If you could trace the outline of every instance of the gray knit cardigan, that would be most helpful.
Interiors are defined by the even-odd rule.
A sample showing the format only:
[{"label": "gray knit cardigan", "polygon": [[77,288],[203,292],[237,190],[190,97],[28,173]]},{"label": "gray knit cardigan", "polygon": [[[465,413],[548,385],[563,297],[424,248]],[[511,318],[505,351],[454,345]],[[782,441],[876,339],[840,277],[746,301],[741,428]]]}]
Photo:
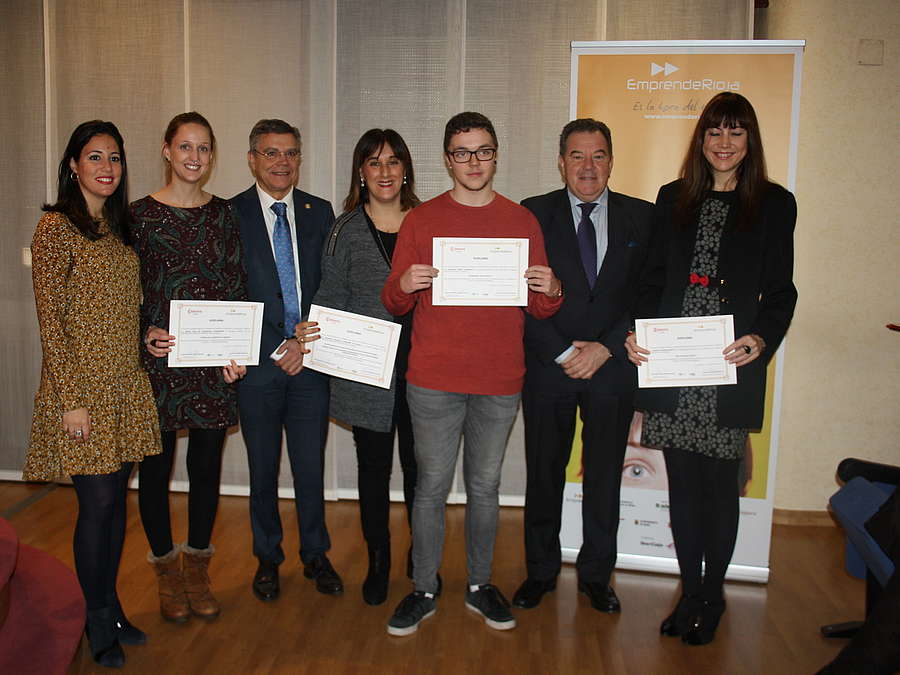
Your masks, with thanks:
[{"label": "gray knit cardigan", "polygon": [[[380,293],[390,271],[390,264],[361,207],[343,214],[335,222],[325,246],[322,262],[322,280],[313,302],[318,305],[391,321],[394,317],[381,304]],[[396,383],[395,373],[389,390],[336,377],[331,378],[330,416],[346,424],[383,432],[391,431]]]}]

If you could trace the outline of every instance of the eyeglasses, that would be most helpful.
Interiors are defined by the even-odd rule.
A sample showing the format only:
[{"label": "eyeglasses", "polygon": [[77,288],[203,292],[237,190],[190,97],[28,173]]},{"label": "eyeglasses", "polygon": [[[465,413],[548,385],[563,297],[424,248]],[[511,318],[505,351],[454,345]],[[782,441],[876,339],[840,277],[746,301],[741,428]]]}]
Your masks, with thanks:
[{"label": "eyeglasses", "polygon": [[298,161],[302,156],[301,152],[296,149],[290,149],[282,151],[271,149],[264,151],[259,151],[254,149],[253,152],[261,156],[270,161],[274,161],[281,157],[283,157],[289,161]]},{"label": "eyeglasses", "polygon": [[496,148],[484,147],[473,151],[461,149],[447,152],[446,154],[451,157],[455,163],[468,163],[473,155],[480,161],[489,161],[495,157],[497,150]]}]

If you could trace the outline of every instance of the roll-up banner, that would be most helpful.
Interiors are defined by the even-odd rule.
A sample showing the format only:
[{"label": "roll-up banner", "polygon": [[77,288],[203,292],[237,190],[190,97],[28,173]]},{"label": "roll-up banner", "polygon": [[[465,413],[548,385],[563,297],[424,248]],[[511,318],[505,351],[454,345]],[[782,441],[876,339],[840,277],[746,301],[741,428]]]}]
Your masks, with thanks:
[{"label": "roll-up banner", "polygon": [[[590,117],[605,122],[611,129],[615,164],[609,185],[616,191],[654,202],[659,187],[677,178],[690,136],[705,104],[720,91],[738,92],[751,101],[759,119],[770,179],[793,191],[796,168],[800,84],[804,41],[749,41],[680,41],[572,42],[570,118]],[[641,414],[636,412],[631,429],[622,478],[617,568],[673,573],[678,571],[669,519],[666,470],[661,451],[640,447]],[[769,366],[764,427],[751,435],[741,470],[742,490],[738,543],[726,578],[766,583],[768,576],[784,344]],[[567,475],[560,540],[565,561],[574,561],[582,542],[581,503],[581,427],[579,422]]]}]

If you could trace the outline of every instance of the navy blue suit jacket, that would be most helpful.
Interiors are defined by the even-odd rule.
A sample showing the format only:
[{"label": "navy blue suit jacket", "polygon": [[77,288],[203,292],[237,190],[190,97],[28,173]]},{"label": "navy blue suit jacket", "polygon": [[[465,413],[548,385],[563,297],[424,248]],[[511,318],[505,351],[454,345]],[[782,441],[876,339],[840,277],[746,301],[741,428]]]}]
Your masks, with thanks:
[{"label": "navy blue suit jacket", "polygon": [[[586,388],[605,393],[626,393],[636,387],[636,374],[624,351],[626,332],[631,324],[631,313],[641,272],[649,250],[653,205],[646,201],[610,191],[608,205],[608,249],[593,287],[588,286],[581,259],[568,192],[563,189],[523,200],[522,204],[534,214],[541,226],[549,264],[563,284],[565,300],[558,312],[548,319],[538,320],[526,314],[525,338],[527,371],[526,386],[555,391],[574,391]],[[568,348],[573,340],[600,341],[614,354],[589,381],[570,379],[554,359]]]},{"label": "navy blue suit jacket", "polygon": [[[292,335],[294,328],[284,326],[283,299],[273,253],[255,183],[247,190],[230,199],[239,220],[247,279],[247,300],[265,303],[260,353],[260,366],[251,366],[242,382],[251,385],[261,385],[270,381],[281,371],[269,356],[286,336]],[[308,315],[311,303],[321,281],[321,258],[327,236],[334,222],[332,205],[327,201],[299,190],[293,189],[294,217],[292,237],[299,252],[301,291],[301,314],[304,319]]]}]

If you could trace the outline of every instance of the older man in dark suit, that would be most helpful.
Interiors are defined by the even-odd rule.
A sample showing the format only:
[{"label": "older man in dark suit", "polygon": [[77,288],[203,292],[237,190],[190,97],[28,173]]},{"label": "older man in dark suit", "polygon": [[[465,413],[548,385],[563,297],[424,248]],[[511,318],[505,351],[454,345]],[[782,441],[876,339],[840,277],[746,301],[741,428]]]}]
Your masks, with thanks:
[{"label": "older man in dark suit", "polygon": [[619,513],[619,489],[637,374],[625,355],[624,346],[637,279],[648,249],[652,204],[608,190],[607,184],[613,165],[611,133],[606,125],[593,119],[578,119],[567,124],[561,133],[558,166],[567,187],[521,202],[537,217],[542,228],[549,264],[564,284],[564,304],[550,319],[539,320],[526,315],[526,378],[522,398],[525,427],[527,479],[524,523],[527,577],[514,596],[513,605],[523,608],[536,607],[545,593],[554,589],[561,562],[559,537],[565,474],[574,436],[577,409],[581,409],[583,477],[583,544],[576,563],[579,590],[588,596],[594,609],[617,613],[621,607],[609,580],[616,561],[616,542]]},{"label": "older man in dark suit", "polygon": [[321,279],[320,263],[324,242],[335,218],[329,202],[296,189],[301,158],[299,130],[281,119],[260,120],[251,130],[248,163],[257,183],[231,200],[240,222],[249,300],[265,303],[259,366],[251,367],[239,387],[239,408],[241,428],[248,454],[250,477],[250,509],[254,554],[260,562],[251,587],[259,599],[266,601],[277,599],[280,590],[278,568],[285,559],[278,505],[277,482],[284,429],[292,472],[301,542],[300,554],[306,578],[314,579],[320,593],[340,594],[344,586],[325,554],[331,545],[325,522],[323,474],[329,399],[328,379],[322,374],[302,367],[306,350],[294,336],[296,326],[309,327],[301,319],[306,316]]}]

